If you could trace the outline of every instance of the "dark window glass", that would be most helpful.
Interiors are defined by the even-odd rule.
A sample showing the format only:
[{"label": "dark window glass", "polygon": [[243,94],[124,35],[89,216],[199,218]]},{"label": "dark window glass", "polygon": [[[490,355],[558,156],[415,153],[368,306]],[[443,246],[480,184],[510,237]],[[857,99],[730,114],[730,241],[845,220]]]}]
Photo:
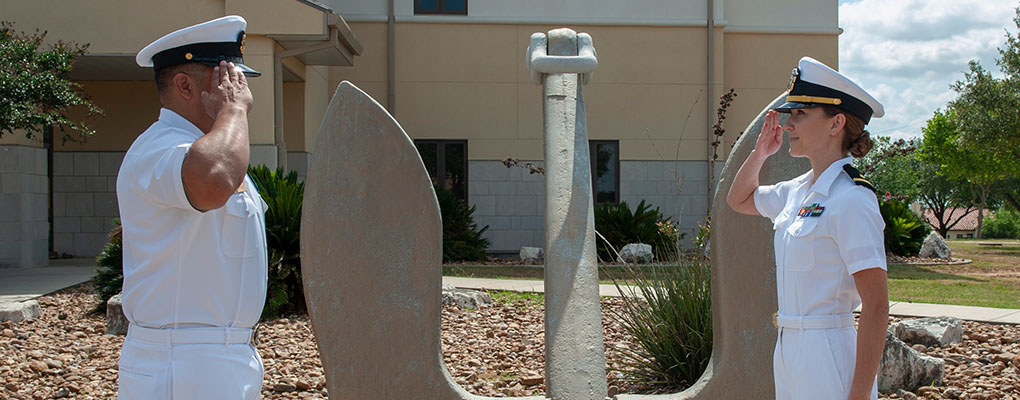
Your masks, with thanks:
[{"label": "dark window glass", "polygon": [[415,0],[415,13],[439,13],[439,0]]},{"label": "dark window glass", "polygon": [[415,9],[414,10],[415,14],[454,14],[467,15],[467,0],[414,0]]},{"label": "dark window glass", "polygon": [[592,166],[592,186],[595,204],[608,203],[619,203],[619,148],[618,141],[590,141],[589,149]]},{"label": "dark window glass", "polygon": [[444,10],[448,12],[459,12],[466,13],[467,4],[467,0],[444,0]]},{"label": "dark window glass", "polygon": [[467,142],[463,140],[415,140],[415,144],[433,184],[451,190],[461,199],[466,202],[468,201],[467,194],[468,171],[467,156]]}]

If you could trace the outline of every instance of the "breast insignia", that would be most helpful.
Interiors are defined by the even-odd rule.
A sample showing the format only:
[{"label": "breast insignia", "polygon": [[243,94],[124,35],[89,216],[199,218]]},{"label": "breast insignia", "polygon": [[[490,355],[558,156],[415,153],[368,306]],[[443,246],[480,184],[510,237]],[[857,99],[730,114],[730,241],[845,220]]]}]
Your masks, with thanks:
[{"label": "breast insignia", "polygon": [[856,185],[863,186],[875,193],[875,188],[869,181],[865,179],[859,171],[850,164],[847,164],[843,166],[844,171],[846,172]]}]

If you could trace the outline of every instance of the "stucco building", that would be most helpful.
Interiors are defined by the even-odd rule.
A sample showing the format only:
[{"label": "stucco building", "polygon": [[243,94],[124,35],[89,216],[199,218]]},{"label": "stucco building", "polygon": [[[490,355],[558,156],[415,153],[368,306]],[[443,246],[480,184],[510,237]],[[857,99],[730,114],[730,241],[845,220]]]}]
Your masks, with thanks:
[{"label": "stucco building", "polygon": [[0,266],[44,265],[48,249],[81,257],[98,254],[117,211],[114,183],[122,156],[134,138],[156,119],[159,106],[151,71],[134,66],[134,53],[167,31],[224,15],[239,14],[249,20],[246,63],[265,75],[250,81],[257,102],[250,116],[252,163],[296,169],[305,176],[321,118],[337,83],[349,79],[389,108],[417,145],[432,176],[476,207],[476,222],[487,226],[492,252],[515,252],[522,246],[543,246],[543,176],[503,165],[505,157],[540,163],[543,158],[541,88],[531,83],[523,60],[530,34],[564,26],[592,35],[600,64],[585,91],[597,200],[635,204],[645,198],[688,231],[708,212],[712,131],[719,96],[731,87],[739,94],[727,114],[717,171],[738,134],[763,106],[785,89],[789,73],[801,56],[809,55],[836,68],[839,32],[836,0],[650,0],[619,2],[600,0],[318,0],[224,0],[64,2],[53,0],[3,2],[0,15],[21,30],[47,29],[50,38],[89,43],[89,54],[81,59],[72,75],[106,114],[91,123],[98,133],[86,143],[44,143],[9,134],[0,140],[2,191],[0,195]]}]

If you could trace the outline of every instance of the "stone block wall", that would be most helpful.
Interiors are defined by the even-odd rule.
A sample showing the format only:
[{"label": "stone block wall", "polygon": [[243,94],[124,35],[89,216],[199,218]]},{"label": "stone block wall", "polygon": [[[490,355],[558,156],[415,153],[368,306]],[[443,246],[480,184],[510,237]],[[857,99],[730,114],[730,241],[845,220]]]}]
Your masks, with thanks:
[{"label": "stone block wall", "polygon": [[47,180],[48,170],[46,149],[15,145],[2,145],[0,149],[0,268],[17,268],[38,266],[48,264],[48,237],[49,233],[48,210],[48,185]]},{"label": "stone block wall", "polygon": [[[517,253],[522,246],[545,247],[544,214],[545,209],[544,174],[530,174],[528,170],[518,167],[508,168],[499,161],[469,161],[469,203],[476,207],[474,218],[479,227],[490,226],[484,235],[491,241],[490,251],[497,253]],[[633,208],[643,199],[649,204],[660,208],[664,215],[679,223],[681,232],[687,232],[687,243],[691,239],[699,221],[704,221],[708,203],[706,195],[707,190],[706,163],[697,161],[621,161],[620,198]]]},{"label": "stone block wall", "polygon": [[100,253],[108,240],[108,233],[113,227],[113,221],[119,214],[116,192],[116,183],[117,175],[125,153],[121,152],[55,152],[53,161],[54,251],[73,255],[77,257],[94,257]]}]

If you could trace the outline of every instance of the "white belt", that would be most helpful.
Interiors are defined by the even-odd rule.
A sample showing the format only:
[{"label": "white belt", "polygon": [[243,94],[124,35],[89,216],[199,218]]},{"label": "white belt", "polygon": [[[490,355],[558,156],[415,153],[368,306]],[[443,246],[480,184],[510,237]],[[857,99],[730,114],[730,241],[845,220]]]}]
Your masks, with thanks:
[{"label": "white belt", "polygon": [[147,342],[165,344],[246,344],[253,342],[253,329],[249,328],[216,327],[200,328],[154,329],[131,324],[126,337]]},{"label": "white belt", "polygon": [[777,327],[796,329],[830,329],[854,327],[854,315],[850,314],[807,316],[790,316],[778,314],[775,317],[775,323]]}]

